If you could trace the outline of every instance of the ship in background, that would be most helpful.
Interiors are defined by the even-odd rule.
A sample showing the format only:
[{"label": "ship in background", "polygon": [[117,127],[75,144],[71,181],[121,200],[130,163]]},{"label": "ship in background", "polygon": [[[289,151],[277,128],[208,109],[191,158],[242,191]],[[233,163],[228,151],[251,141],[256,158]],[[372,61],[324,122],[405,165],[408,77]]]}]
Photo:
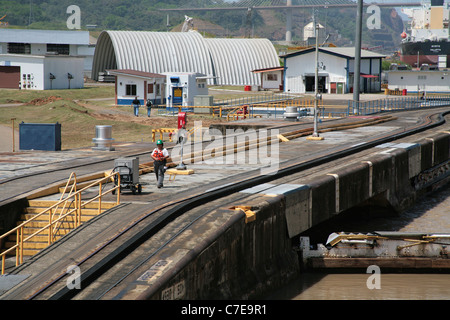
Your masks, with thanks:
[{"label": "ship in background", "polygon": [[401,36],[403,38],[401,48],[401,60],[406,63],[414,67],[418,68],[425,64],[438,66],[440,68],[450,68],[450,50],[449,27],[449,3],[444,4],[444,0],[431,0],[431,3],[423,3],[422,8],[406,9],[401,10],[411,18],[409,34],[404,31]]}]

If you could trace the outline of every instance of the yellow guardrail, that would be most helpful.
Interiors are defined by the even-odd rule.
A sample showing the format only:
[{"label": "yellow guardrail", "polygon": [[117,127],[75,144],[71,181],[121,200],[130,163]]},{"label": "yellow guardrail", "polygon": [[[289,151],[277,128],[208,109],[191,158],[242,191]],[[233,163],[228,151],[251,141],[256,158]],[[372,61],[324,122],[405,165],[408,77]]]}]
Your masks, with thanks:
[{"label": "yellow guardrail", "polygon": [[160,137],[160,138],[158,139],[163,140],[163,134],[165,133],[169,133],[169,141],[172,142],[172,135],[178,131],[178,129],[172,128],[160,128],[158,129],[152,129],[152,142],[155,142],[156,140],[156,133],[159,133]]},{"label": "yellow guardrail", "polygon": [[[173,106],[174,108],[178,108],[178,112],[182,112],[182,109],[185,108],[190,108],[188,109],[194,108],[199,109],[197,108],[210,109],[211,111],[211,113],[213,117],[217,117],[215,116],[218,115],[220,119],[222,116],[222,111],[230,107],[222,106]],[[218,110],[218,114],[216,113]]]},{"label": "yellow guardrail", "polygon": [[[34,237],[48,230],[48,245],[54,242],[54,233],[57,228],[67,216],[74,214],[76,228],[81,225],[81,209],[88,204],[99,199],[98,212],[101,213],[102,201],[102,197],[111,192],[118,190],[116,204],[120,204],[120,176],[119,172],[115,172],[103,178],[99,179],[76,192],[76,176],[73,172],[69,178],[65,189],[66,191],[73,178],[74,183],[68,196],[64,200],[62,195],[60,200],[56,203],[13,229],[0,236],[0,244],[9,236],[16,233],[16,244],[8,249],[0,253],[2,260],[2,266],[1,273],[3,276],[5,269],[5,263],[6,255],[14,250],[16,251],[16,266],[20,265],[23,261],[23,253],[24,243],[31,240]],[[48,224],[25,238],[23,231],[30,223],[48,212],[49,219]],[[88,189],[99,185],[99,191],[98,195],[86,201],[82,201],[82,193]],[[116,186],[102,193],[102,187],[104,183],[113,181],[116,174],[118,182]],[[55,215],[61,205],[66,212],[61,210],[59,217],[55,219]],[[75,205],[71,209],[71,203]]]},{"label": "yellow guardrail", "polygon": [[[284,109],[288,107],[309,108],[314,107],[314,99],[308,98],[300,98],[298,99],[292,99],[263,103],[259,103],[244,105],[238,107],[234,107],[227,115],[227,121],[243,119],[250,118],[260,117],[262,116],[254,113],[261,109]],[[318,102],[318,107],[323,107],[323,101],[321,98]]]},{"label": "yellow guardrail", "polygon": [[245,106],[246,107],[245,109],[243,105],[235,108],[232,111],[227,114],[227,121],[234,120],[239,120],[239,117],[241,117],[244,119],[249,116],[248,113],[248,106]]},{"label": "yellow guardrail", "polygon": [[407,93],[408,92],[399,89],[393,90],[386,88],[384,90],[385,95],[406,95]]},{"label": "yellow guardrail", "polygon": [[[169,133],[169,142],[173,142],[173,136],[178,133],[178,129],[172,128],[161,128],[157,129],[152,129],[152,142],[155,142],[156,140],[156,134],[159,133],[160,140],[165,140],[162,138],[164,138],[163,134],[165,133]],[[193,127],[192,129],[188,130],[187,134],[188,138],[193,136],[201,127]]]},{"label": "yellow guardrail", "polygon": [[[314,107],[314,99],[309,97],[303,97],[305,98],[300,98],[283,100],[271,102],[263,103],[257,103],[250,105],[253,107],[273,108],[277,108],[296,107],[303,108]],[[322,106],[323,104],[323,99],[318,100],[318,106]]]}]

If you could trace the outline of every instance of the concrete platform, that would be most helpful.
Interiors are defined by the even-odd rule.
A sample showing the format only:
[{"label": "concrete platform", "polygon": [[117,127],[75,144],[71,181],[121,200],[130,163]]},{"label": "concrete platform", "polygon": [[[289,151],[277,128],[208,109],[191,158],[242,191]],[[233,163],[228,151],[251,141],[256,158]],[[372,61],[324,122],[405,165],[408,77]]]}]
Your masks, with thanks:
[{"label": "concrete platform", "polygon": [[[225,156],[192,164],[185,162],[188,168],[194,170],[194,174],[177,176],[174,181],[169,181],[168,175],[162,189],[156,188],[156,179],[153,173],[141,175],[140,180],[143,186],[142,194],[136,195],[124,191],[121,198],[124,205],[109,213],[105,213],[76,232],[60,240],[57,246],[62,250],[48,248],[17,270],[22,274],[30,274],[35,275],[23,281],[37,281],[36,276],[45,269],[45,263],[39,266],[34,263],[48,260],[43,257],[51,254],[53,260],[65,256],[70,249],[81,245],[88,236],[75,236],[82,232],[95,238],[99,230],[108,230],[112,233],[123,228],[131,221],[138,218],[149,206],[155,206],[174,199],[178,196],[185,196],[203,190],[210,190],[231,184],[242,176],[254,172],[258,172],[264,164],[264,157],[258,157],[258,161],[253,161],[258,154],[256,150],[250,150],[242,157],[230,163]],[[81,175],[111,169],[115,158],[127,156],[140,156],[140,162],[149,162],[149,152],[155,147],[150,144],[127,144],[117,146],[115,151],[101,152],[84,149],[61,152],[20,152],[16,154],[6,153],[0,154],[0,163],[4,164],[0,181],[0,204],[7,203],[24,196],[45,185],[66,179],[71,171],[79,171]],[[403,113],[395,113],[397,119],[372,126],[365,126],[341,131],[325,132],[320,136],[325,139],[318,141],[311,141],[303,137],[280,143],[276,163],[281,164],[300,159],[305,161],[350,146],[354,146],[375,138],[384,136],[390,132],[402,132],[412,125],[422,121],[422,111]],[[271,121],[268,127],[277,128],[283,133],[313,126],[307,122],[291,124],[281,120],[280,122]],[[83,253],[81,249],[72,256],[75,260]],[[392,145],[376,152],[391,150]],[[322,168],[316,168],[317,174],[323,174]],[[251,128],[255,121],[246,124]],[[287,182],[275,181],[275,185]],[[231,218],[223,216],[225,222]],[[267,126],[265,122],[257,124]],[[345,165],[344,159],[339,165]],[[268,190],[275,186],[269,185]],[[214,227],[220,229],[220,224]],[[107,237],[104,231],[102,237]]]}]

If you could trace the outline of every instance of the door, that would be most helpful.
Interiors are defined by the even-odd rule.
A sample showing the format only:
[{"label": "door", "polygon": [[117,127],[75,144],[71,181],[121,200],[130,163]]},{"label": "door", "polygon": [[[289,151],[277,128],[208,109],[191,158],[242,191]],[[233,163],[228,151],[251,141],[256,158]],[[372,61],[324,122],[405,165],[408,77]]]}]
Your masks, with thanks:
[{"label": "door", "polygon": [[[315,76],[306,76],[305,79],[305,86],[306,92],[315,92]],[[318,76],[318,93],[327,93],[326,84],[326,76]]]},{"label": "door", "polygon": [[183,88],[181,87],[173,87],[173,104],[182,104],[183,100]]},{"label": "door", "polygon": [[20,85],[20,67],[18,66],[0,66],[0,88],[15,89],[19,89]]}]

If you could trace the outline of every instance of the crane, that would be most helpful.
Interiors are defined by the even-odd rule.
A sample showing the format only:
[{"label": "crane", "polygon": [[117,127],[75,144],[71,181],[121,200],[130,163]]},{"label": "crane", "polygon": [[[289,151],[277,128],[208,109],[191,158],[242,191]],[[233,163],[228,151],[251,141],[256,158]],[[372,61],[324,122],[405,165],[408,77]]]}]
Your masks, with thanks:
[{"label": "crane", "polygon": [[185,21],[184,23],[181,31],[184,32],[186,32],[193,28],[194,25],[193,18],[186,15],[185,16]]}]

